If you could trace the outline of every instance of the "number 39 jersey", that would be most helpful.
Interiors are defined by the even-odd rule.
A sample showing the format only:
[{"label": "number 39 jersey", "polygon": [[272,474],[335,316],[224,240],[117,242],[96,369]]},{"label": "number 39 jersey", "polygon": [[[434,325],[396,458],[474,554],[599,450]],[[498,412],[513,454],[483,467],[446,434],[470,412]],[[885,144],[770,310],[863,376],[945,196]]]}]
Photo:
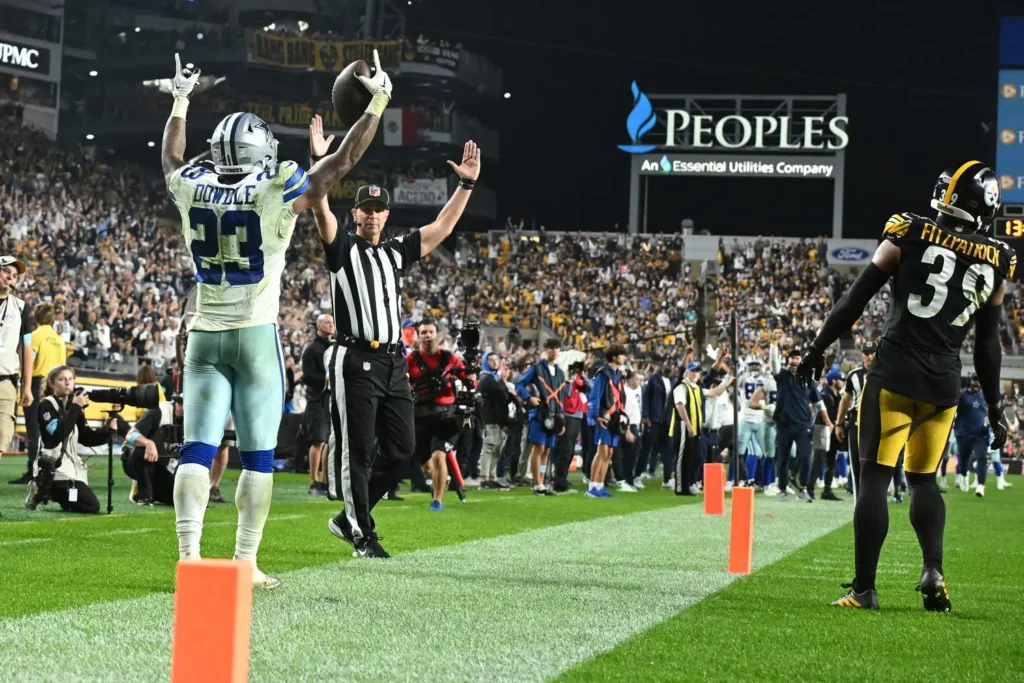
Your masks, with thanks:
[{"label": "number 39 jersey", "polygon": [[950,231],[918,215],[906,213],[893,215],[886,224],[883,238],[900,247],[901,257],[892,277],[892,297],[888,318],[876,359],[868,375],[868,381],[910,398],[939,406],[954,405],[958,399],[961,367],[960,349],[977,313],[1004,280],[1013,278],[1016,265],[1016,254],[1004,243],[983,235]]},{"label": "number 39 jersey", "polygon": [[306,191],[309,182],[305,171],[294,162],[286,161],[271,170],[251,174],[232,185],[224,184],[212,170],[196,165],[186,165],[173,174],[167,184],[171,196],[181,215],[183,238],[193,261],[198,290],[196,313],[189,330],[220,331],[277,323],[281,285],[286,253],[294,230],[296,216],[292,209],[293,202]]}]

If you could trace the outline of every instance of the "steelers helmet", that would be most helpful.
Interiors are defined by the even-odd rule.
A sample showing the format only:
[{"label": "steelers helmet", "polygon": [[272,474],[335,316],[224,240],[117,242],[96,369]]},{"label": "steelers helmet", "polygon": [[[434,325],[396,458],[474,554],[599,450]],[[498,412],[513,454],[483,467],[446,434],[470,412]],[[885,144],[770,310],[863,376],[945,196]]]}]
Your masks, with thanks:
[{"label": "steelers helmet", "polygon": [[942,214],[972,225],[975,232],[984,233],[988,231],[1001,204],[999,184],[994,172],[981,161],[972,160],[954,169],[947,169],[939,177],[934,189],[931,207]]},{"label": "steelers helmet", "polygon": [[277,156],[278,142],[274,137],[268,125],[261,119],[253,114],[245,112],[237,112],[224,118],[215,129],[209,142],[215,172],[223,175],[247,174],[260,170],[271,170],[277,165]]}]

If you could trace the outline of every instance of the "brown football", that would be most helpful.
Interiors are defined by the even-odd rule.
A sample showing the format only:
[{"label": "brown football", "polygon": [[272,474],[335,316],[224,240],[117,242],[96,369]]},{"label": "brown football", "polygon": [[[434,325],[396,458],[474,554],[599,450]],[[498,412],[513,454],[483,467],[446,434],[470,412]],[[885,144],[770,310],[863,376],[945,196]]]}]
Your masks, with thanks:
[{"label": "brown football", "polygon": [[348,65],[337,77],[333,87],[332,96],[333,105],[342,123],[346,128],[352,126],[365,111],[371,100],[371,95],[364,85],[356,78],[356,74],[367,76],[371,76],[371,69],[365,60],[356,60]]}]

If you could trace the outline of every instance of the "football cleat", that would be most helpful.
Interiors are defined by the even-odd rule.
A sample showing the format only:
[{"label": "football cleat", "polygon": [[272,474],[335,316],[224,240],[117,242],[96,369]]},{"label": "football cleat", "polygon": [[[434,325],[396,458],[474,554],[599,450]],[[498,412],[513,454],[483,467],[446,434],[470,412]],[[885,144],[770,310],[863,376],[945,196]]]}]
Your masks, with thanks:
[{"label": "football cleat", "polygon": [[271,590],[279,587],[282,583],[280,579],[276,577],[272,577],[265,574],[255,566],[253,566],[253,584],[254,588],[260,588],[268,590]]},{"label": "football cleat", "polygon": [[331,533],[338,538],[354,546],[356,545],[351,533],[347,532],[343,526],[336,521],[336,517],[329,520],[328,527]]},{"label": "football cleat", "polygon": [[373,536],[367,538],[362,538],[356,545],[353,557],[368,558],[377,558],[384,559],[391,557],[381,546],[379,542],[379,537]]},{"label": "football cleat", "polygon": [[926,611],[951,612],[951,604],[945,584],[943,575],[938,570],[926,568],[922,572],[920,583],[915,589],[922,594],[923,604]]},{"label": "football cleat", "polygon": [[854,591],[852,582],[848,584],[843,584],[842,587],[847,588],[848,592],[841,598],[831,603],[832,606],[848,608],[861,609],[879,610],[879,607],[876,590],[873,589],[861,592]]}]

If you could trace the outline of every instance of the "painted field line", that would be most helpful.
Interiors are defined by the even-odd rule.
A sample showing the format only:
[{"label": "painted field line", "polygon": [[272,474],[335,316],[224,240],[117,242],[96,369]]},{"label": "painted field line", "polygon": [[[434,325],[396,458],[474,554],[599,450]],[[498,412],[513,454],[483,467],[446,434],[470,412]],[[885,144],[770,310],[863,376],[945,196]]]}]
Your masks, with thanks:
[{"label": "painted field line", "polygon": [[31,538],[9,541],[0,541],[0,547],[16,546],[43,543],[51,541],[54,539],[47,537],[43,537],[39,538]]}]

